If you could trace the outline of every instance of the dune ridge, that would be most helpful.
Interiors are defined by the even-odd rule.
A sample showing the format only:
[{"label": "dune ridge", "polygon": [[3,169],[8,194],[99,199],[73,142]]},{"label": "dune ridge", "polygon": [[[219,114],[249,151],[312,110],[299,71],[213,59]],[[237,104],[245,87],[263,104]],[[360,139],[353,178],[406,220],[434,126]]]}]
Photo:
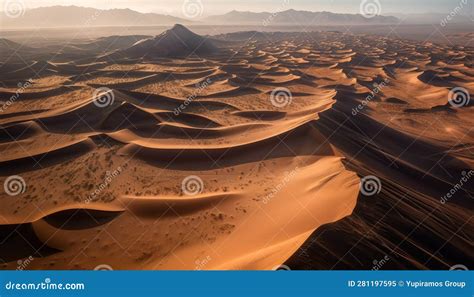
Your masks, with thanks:
[{"label": "dune ridge", "polygon": [[[456,108],[448,100],[451,87],[460,87],[474,93],[474,73],[468,61],[474,54],[472,47],[424,44],[406,40],[328,32],[314,32],[309,35],[286,33],[241,33],[205,38],[181,26],[176,26],[156,37],[125,38],[122,46],[104,54],[107,41],[91,40],[49,61],[34,52],[22,55],[41,75],[18,94],[16,79],[28,80],[29,69],[11,59],[0,66],[0,79],[5,83],[0,90],[0,170],[2,181],[15,174],[25,181],[25,191],[14,197],[0,191],[0,252],[3,269],[14,269],[18,260],[32,254],[35,259],[27,269],[91,269],[103,263],[118,269],[274,269],[283,263],[294,269],[371,269],[374,260],[389,254],[392,260],[385,268],[443,269],[460,259],[473,259],[468,254],[472,225],[469,213],[472,181],[451,201],[442,205],[439,201],[473,165],[472,149],[473,133],[461,127],[473,127],[472,104]],[[360,193],[361,177],[374,174],[382,181],[381,193],[368,198]],[[443,220],[428,215],[417,232],[418,217],[434,210]],[[446,235],[458,231],[456,239],[445,244]],[[178,47],[176,36],[185,41]],[[84,54],[76,49],[87,46]],[[433,236],[427,242],[423,233]]]}]

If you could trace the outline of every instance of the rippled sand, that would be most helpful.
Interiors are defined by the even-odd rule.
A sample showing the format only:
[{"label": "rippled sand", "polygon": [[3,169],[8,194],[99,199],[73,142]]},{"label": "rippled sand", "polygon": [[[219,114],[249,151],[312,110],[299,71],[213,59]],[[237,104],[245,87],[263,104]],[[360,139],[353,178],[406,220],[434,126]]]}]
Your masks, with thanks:
[{"label": "rippled sand", "polygon": [[[137,37],[106,38],[69,46],[53,54],[4,42],[5,46],[21,55],[22,60],[10,59],[1,66],[0,100],[4,102],[0,120],[0,174],[3,181],[12,176],[20,177],[20,191],[0,192],[0,233],[4,239],[0,246],[3,269],[16,269],[19,260],[34,257],[26,269],[91,269],[104,264],[116,269],[273,269],[285,263],[293,269],[372,269],[373,261],[390,254],[389,268],[445,268],[462,259],[466,261],[472,236],[472,179],[446,204],[439,201],[474,166],[472,101],[455,107],[448,94],[455,86],[474,94],[473,48],[337,33],[279,33],[257,34],[251,32],[215,36],[210,47],[186,58],[153,55],[159,39],[136,46]],[[360,178],[370,174],[380,179],[380,192],[372,196],[360,194]],[[170,30],[186,42],[196,36]]]}]

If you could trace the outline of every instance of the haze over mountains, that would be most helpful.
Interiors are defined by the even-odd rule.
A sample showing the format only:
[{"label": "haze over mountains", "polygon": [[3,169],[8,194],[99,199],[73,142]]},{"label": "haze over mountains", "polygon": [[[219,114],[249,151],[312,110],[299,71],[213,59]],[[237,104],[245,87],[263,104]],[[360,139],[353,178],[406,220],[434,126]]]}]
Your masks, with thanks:
[{"label": "haze over mountains", "polygon": [[278,12],[279,13],[262,12],[258,13],[254,12],[248,12],[232,11],[223,15],[210,16],[204,19],[205,22],[226,24],[230,23],[235,24],[261,24],[266,25],[270,24],[279,25],[303,25],[307,26],[322,25],[349,24],[383,24],[396,23],[399,21],[396,17],[379,15],[371,18],[367,18],[359,14],[344,14],[328,12],[324,11],[322,12],[300,11],[292,9]]},{"label": "haze over mountains", "polygon": [[142,13],[128,9],[117,9],[103,10],[92,8],[73,6],[54,6],[50,7],[45,7],[37,8],[25,11],[24,15],[16,18],[9,18],[4,13],[0,14],[0,22],[3,28],[9,28],[46,27],[82,27],[105,26],[141,26],[164,25],[171,25],[177,23],[191,23],[191,21],[176,17],[162,14],[150,13]]},{"label": "haze over mountains", "polygon": [[54,27],[83,27],[106,26],[140,26],[171,25],[176,23],[187,24],[216,24],[239,25],[321,25],[354,24],[383,24],[398,23],[398,18],[389,16],[376,16],[372,18],[366,18],[359,14],[342,14],[327,12],[298,11],[291,9],[276,13],[268,12],[246,12],[232,11],[225,14],[190,20],[163,14],[151,13],[142,13],[128,9],[116,9],[104,10],[74,6],[53,6],[37,8],[25,11],[24,15],[14,18],[9,18],[4,13],[0,14],[0,22],[3,28]]}]

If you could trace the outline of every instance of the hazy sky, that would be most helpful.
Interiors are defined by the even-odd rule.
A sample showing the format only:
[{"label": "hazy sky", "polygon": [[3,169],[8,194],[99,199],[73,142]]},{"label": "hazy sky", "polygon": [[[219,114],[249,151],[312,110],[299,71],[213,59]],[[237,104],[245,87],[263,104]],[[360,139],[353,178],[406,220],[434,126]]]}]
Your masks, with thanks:
[{"label": "hazy sky", "polygon": [[[232,10],[251,11],[269,11],[271,12],[289,8],[314,11],[326,11],[337,12],[358,13],[360,5],[362,0],[0,0],[3,8],[5,2],[21,2],[28,8],[57,5],[73,5],[100,8],[128,8],[142,12],[151,12],[164,13],[179,16],[183,16],[183,4],[185,1],[192,2],[202,2],[202,15],[209,15],[227,12]],[[474,0],[365,0],[368,1],[379,1],[381,4],[381,14],[398,13],[420,13],[435,12],[448,13],[463,1],[468,8],[471,14]]]}]

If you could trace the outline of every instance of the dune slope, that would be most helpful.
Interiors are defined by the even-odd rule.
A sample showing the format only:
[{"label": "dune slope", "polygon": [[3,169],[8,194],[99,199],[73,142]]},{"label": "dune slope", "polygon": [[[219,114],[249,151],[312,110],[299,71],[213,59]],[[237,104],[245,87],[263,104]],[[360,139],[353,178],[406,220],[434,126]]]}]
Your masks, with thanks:
[{"label": "dune slope", "polygon": [[[391,259],[384,268],[448,268],[457,262],[473,261],[468,249],[472,239],[472,179],[448,201],[440,201],[473,167],[473,131],[472,103],[455,106],[448,99],[454,87],[473,92],[472,47],[451,47],[378,37],[349,35],[335,32],[250,34],[244,43],[227,33],[225,41],[198,36],[180,25],[154,38],[147,38],[132,45],[108,51],[102,42],[91,40],[83,44],[94,44],[81,54],[78,44],[72,53],[64,52],[53,59],[34,52],[22,56],[29,67],[13,58],[2,64],[0,96],[0,179],[6,187],[0,193],[0,255],[2,269],[15,269],[24,258],[34,257],[26,269],[91,269],[104,264],[116,269],[275,269],[284,263],[292,269],[371,269],[375,262],[386,256]],[[361,178],[373,174],[381,183],[378,194],[369,196],[361,192]]]}]

